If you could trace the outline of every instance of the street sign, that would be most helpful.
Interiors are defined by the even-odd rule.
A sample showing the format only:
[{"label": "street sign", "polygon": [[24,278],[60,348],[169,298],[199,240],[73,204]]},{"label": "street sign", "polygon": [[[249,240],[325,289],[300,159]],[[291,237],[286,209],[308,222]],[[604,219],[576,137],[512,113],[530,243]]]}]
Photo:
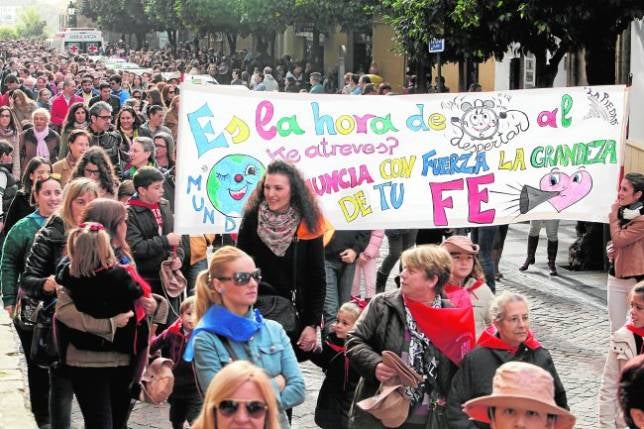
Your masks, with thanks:
[{"label": "street sign", "polygon": [[439,53],[444,51],[445,45],[445,40],[446,39],[443,38],[439,39],[430,39],[429,44],[429,53]]}]

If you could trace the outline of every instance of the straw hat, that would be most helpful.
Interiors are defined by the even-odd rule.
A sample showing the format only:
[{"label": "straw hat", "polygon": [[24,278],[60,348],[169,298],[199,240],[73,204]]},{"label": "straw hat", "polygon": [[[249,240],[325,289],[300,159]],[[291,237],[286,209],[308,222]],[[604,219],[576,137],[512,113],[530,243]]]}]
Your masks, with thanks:
[{"label": "straw hat", "polygon": [[570,412],[556,405],[554,401],[554,382],[552,376],[545,370],[534,365],[522,362],[508,362],[498,368],[493,379],[493,390],[492,394],[467,401],[463,406],[464,411],[474,420],[490,424],[488,413],[488,407],[506,407],[524,409],[557,416],[555,429],[573,429],[576,419]]},{"label": "straw hat", "polygon": [[453,253],[461,252],[473,255],[477,255],[479,252],[479,245],[472,242],[467,236],[457,235],[453,235],[446,239],[441,245],[441,246],[445,247],[448,252]]}]

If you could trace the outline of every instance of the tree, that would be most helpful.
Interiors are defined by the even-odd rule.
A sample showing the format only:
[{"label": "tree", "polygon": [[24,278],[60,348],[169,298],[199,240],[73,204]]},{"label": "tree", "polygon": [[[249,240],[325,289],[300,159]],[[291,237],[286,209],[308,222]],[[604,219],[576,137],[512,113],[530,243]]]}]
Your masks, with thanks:
[{"label": "tree", "polygon": [[19,22],[16,31],[16,35],[21,38],[39,38],[44,37],[44,30],[46,26],[46,20],[41,20],[37,10],[33,7],[28,7],[23,9],[19,15]]},{"label": "tree", "polygon": [[177,9],[175,0],[147,0],[147,1],[144,7],[146,15],[151,24],[159,31],[166,31],[168,36],[168,40],[175,54],[176,54],[177,44],[177,31],[184,27],[180,19]]},{"label": "tree", "polygon": [[236,1],[219,0],[177,0],[175,3],[176,11],[182,23],[199,37],[210,36],[221,32],[226,38],[231,52],[236,51],[236,39],[242,28],[241,19],[238,9],[238,5]]},{"label": "tree", "polygon": [[100,28],[111,31],[124,34],[134,34],[137,39],[137,49],[141,49],[147,33],[155,29],[154,25],[148,18],[145,12],[143,0],[85,0],[81,9],[82,14],[96,20]]},{"label": "tree", "polygon": [[0,41],[17,39],[18,37],[16,33],[15,28],[11,27],[0,27]]}]

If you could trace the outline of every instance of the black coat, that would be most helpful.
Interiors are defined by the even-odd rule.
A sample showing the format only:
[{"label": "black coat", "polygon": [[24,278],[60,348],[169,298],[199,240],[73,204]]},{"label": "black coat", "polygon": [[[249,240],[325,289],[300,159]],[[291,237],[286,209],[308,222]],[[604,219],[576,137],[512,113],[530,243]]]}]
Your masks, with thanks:
[{"label": "black coat", "polygon": [[[56,281],[67,289],[78,311],[99,319],[111,318],[119,314],[134,310],[134,301],[142,295],[142,291],[124,268],[118,265],[108,269],[99,271],[93,277],[75,277],[70,274],[69,268],[70,262],[68,258],[64,258],[57,270]],[[136,318],[132,316],[125,327],[117,329],[112,343],[107,342],[103,338],[69,328],[69,341],[79,349],[103,351],[113,350],[131,354],[134,350]]]},{"label": "black coat", "polygon": [[120,150],[122,143],[122,139],[120,133],[113,131],[109,131],[98,133],[94,132],[90,126],[87,130],[91,134],[90,146],[99,146],[104,149],[114,168],[116,176],[120,178],[121,170],[121,155]]},{"label": "black coat", "polygon": [[13,225],[23,218],[32,213],[35,209],[30,204],[30,195],[26,193],[23,189],[18,189],[5,214],[5,224],[3,230],[4,235],[6,235]]},{"label": "black coat", "polygon": [[507,351],[488,348],[479,346],[466,355],[452,381],[452,386],[447,403],[448,409],[447,413],[450,429],[466,429],[489,428],[489,425],[469,420],[468,416],[462,411],[462,404],[471,399],[492,394],[492,380],[497,368],[508,361],[520,361],[530,363],[545,369],[552,375],[555,383],[555,401],[560,407],[568,408],[565,390],[558,375],[549,352],[542,347],[535,350],[528,349],[525,345],[521,345],[515,356]]},{"label": "black coat", "polygon": [[[162,235],[159,235],[158,227],[154,215],[148,208],[128,204],[128,224],[126,240],[131,249],[138,271],[142,277],[150,282],[154,293],[163,293],[159,288],[160,277],[159,273],[161,262],[167,259],[172,253],[172,248],[169,244],[166,235],[173,231],[173,216],[168,201],[162,199],[159,204],[163,220]],[[183,246],[179,245],[176,255],[183,260],[184,254]]]},{"label": "black coat", "polygon": [[37,299],[41,299],[54,296],[52,294],[44,292],[43,287],[45,280],[51,275],[56,274],[56,268],[63,256],[66,244],[67,234],[63,219],[57,215],[53,215],[47,221],[45,225],[37,233],[30,251],[27,256],[25,264],[25,270],[21,279],[21,288],[30,296]]},{"label": "black coat", "polygon": [[323,346],[322,352],[311,354],[311,361],[322,368],[326,374],[319,393],[315,413],[315,423],[323,429],[344,429],[349,427],[349,411],[360,376],[350,364],[348,374],[345,380],[345,353],[335,350],[327,343],[331,343],[340,347],[344,347],[344,340],[339,339],[335,334],[330,334]]},{"label": "black coat", "polygon": [[[381,352],[385,350],[393,351],[400,356],[405,345],[404,333],[406,329],[406,319],[403,301],[400,290],[396,290],[375,295],[359,318],[349,336],[347,342],[347,353],[351,361],[351,365],[355,367],[361,377],[356,390],[353,404],[350,413],[350,427],[358,429],[367,428],[383,428],[382,423],[370,414],[366,413],[356,406],[357,401],[374,396],[380,384],[375,377],[375,368],[382,360]],[[448,397],[452,377],[456,369],[453,363],[442,353],[432,346],[433,352],[438,362],[437,369],[437,383],[438,395],[444,398]],[[449,302],[444,300],[443,307],[450,306]]]},{"label": "black coat", "polygon": [[325,247],[325,259],[328,260],[340,261],[341,257],[338,255],[346,249],[351,249],[355,251],[357,256],[362,252],[363,252],[369,242],[371,231],[367,230],[336,230],[330,242]]},{"label": "black coat", "polygon": [[[237,246],[251,256],[262,271],[263,280],[271,285],[281,296],[290,299],[293,289],[293,270],[295,265],[295,281],[299,292],[297,304],[303,326],[317,326],[321,324],[322,314],[326,292],[326,280],[324,266],[324,248],[322,236],[312,239],[295,238],[283,257],[276,256],[263,242],[257,234],[258,216],[257,209],[244,214],[239,230]],[[297,261],[294,261],[295,246],[297,249]]]}]

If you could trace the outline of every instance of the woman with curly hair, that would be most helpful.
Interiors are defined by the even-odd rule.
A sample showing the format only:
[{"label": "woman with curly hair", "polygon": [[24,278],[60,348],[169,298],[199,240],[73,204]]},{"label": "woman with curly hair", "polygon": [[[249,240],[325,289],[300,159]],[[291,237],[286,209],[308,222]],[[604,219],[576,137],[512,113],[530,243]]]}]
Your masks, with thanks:
[{"label": "woman with curly hair", "polygon": [[21,175],[19,149],[20,136],[22,132],[22,126],[9,106],[0,106],[0,138],[8,141],[14,148],[13,153],[12,174],[16,177],[20,177]]},{"label": "woman with curly hair", "polygon": [[67,155],[69,136],[72,131],[78,129],[87,130],[89,122],[89,110],[82,101],[71,105],[67,115],[63,123],[61,130],[61,144],[59,154],[59,159],[63,159]]},{"label": "woman with curly hair", "polygon": [[323,238],[327,228],[317,200],[306,185],[300,172],[293,166],[282,161],[274,161],[267,166],[265,175],[261,178],[246,204],[239,232],[237,246],[251,256],[262,271],[263,277],[270,287],[260,288],[259,295],[278,295],[291,300],[295,294],[295,303],[300,315],[300,332],[288,332],[295,350],[302,352],[312,352],[317,346],[317,331],[321,323],[326,289],[324,259],[324,245]]},{"label": "woman with curly hair", "polygon": [[112,198],[116,195],[117,180],[114,169],[106,153],[101,147],[93,146],[88,149],[77,163],[71,175],[72,180],[79,177],[85,177],[93,180],[99,185],[99,197]]}]

